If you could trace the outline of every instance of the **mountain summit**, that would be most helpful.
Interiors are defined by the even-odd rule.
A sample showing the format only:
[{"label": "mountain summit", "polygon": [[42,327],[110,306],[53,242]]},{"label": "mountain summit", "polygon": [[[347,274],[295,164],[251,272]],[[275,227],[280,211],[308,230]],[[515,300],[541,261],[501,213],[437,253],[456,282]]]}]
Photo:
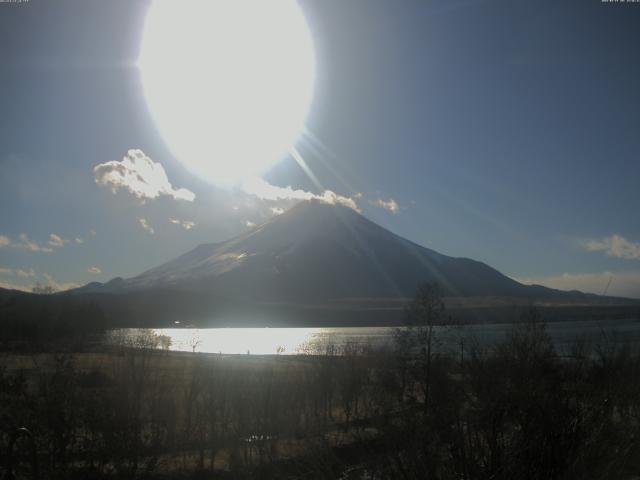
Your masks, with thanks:
[{"label": "mountain summit", "polygon": [[386,298],[410,298],[420,283],[437,281],[446,296],[464,297],[477,296],[523,297],[557,294],[561,293],[550,289],[522,285],[483,263],[466,258],[453,258],[416,244],[397,235],[376,224],[350,208],[313,201],[304,201],[281,215],[274,217],[226,242],[200,245],[188,253],[130,279],[109,282],[96,290],[118,293],[161,289],[194,292],[208,292],[217,296],[263,302],[281,302],[303,304],[319,304],[332,300]]}]

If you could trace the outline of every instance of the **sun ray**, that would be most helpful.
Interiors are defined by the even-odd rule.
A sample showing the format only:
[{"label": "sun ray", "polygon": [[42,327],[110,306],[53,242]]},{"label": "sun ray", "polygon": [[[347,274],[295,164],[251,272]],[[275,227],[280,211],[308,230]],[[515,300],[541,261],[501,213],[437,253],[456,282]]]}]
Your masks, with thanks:
[{"label": "sun ray", "polygon": [[311,170],[304,159],[299,152],[296,147],[290,147],[290,153],[296,162],[302,169],[317,189],[318,188],[322,193],[324,189],[314,173]]}]

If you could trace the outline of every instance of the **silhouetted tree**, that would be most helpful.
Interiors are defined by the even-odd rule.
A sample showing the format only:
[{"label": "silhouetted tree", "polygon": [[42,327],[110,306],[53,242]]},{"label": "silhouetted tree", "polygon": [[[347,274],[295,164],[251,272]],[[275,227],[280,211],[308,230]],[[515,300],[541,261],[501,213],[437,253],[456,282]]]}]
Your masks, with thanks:
[{"label": "silhouetted tree", "polygon": [[32,292],[36,294],[47,295],[48,295],[52,294],[56,292],[56,290],[53,286],[48,284],[48,285],[41,284],[40,282],[36,282],[36,283],[32,288]]},{"label": "silhouetted tree", "polygon": [[420,378],[418,383],[421,383],[425,414],[428,410],[431,398],[432,368],[435,347],[437,342],[435,327],[444,325],[449,320],[444,301],[439,286],[435,283],[425,283],[418,288],[414,299],[406,308],[406,318],[407,328],[398,332],[398,346],[405,350],[404,354],[413,354],[417,360],[416,365]]}]

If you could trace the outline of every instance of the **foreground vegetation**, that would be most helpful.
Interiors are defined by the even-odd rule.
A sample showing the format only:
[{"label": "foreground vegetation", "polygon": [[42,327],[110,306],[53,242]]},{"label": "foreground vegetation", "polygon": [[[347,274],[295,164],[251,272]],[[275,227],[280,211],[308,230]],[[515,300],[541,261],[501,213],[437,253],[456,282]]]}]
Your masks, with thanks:
[{"label": "foreground vegetation", "polygon": [[[0,364],[0,438],[3,466],[9,462],[8,447],[17,428],[26,427],[32,435],[40,478],[153,478],[470,479],[632,479],[640,473],[640,354],[628,345],[605,337],[596,345],[578,341],[569,357],[557,355],[536,311],[529,311],[502,344],[484,351],[463,335],[458,350],[438,355],[434,325],[449,321],[436,291],[426,287],[407,312],[412,328],[397,334],[395,349],[373,352],[363,345],[349,344],[339,349],[331,344],[310,355],[289,357],[226,356],[169,353],[144,340],[110,350],[37,354],[5,353]],[[30,437],[26,432],[17,438],[11,459],[15,471],[28,479],[32,468]]]}]

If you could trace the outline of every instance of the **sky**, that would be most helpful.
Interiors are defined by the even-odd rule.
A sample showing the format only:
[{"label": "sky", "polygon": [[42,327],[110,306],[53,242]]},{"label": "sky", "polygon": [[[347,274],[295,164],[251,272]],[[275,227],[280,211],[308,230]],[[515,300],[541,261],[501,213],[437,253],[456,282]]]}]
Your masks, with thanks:
[{"label": "sky", "polygon": [[[202,244],[223,241],[278,214],[301,199],[315,197],[351,206],[393,232],[444,254],[481,260],[517,280],[556,287],[640,298],[640,88],[640,3],[581,1],[385,0],[302,0],[298,2],[310,30],[315,57],[315,84],[303,131],[295,145],[308,170],[287,153],[267,173],[240,187],[221,187],[196,174],[174,155],[148,106],[137,65],[149,1],[25,0],[0,6],[0,287],[30,288],[37,282],[62,289],[90,282],[133,276]],[[224,168],[225,158],[211,158],[212,171]],[[215,142],[225,132],[211,131],[211,142]]]}]

